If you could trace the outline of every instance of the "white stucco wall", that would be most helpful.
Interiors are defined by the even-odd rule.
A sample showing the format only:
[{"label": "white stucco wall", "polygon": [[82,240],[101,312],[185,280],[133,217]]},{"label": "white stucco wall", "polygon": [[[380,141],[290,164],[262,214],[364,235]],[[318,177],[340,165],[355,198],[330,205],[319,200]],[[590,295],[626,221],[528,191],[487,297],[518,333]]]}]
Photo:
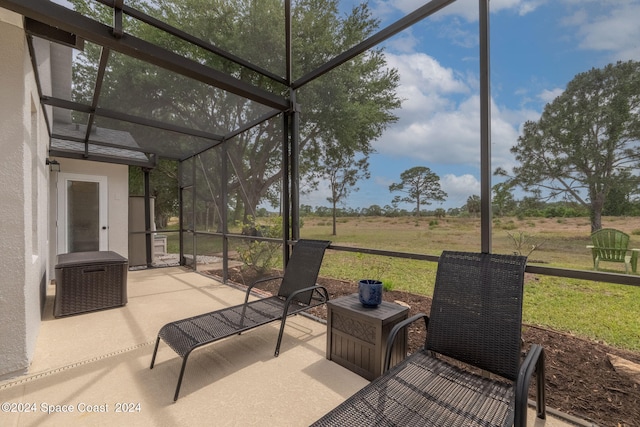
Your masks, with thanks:
[{"label": "white stucco wall", "polygon": [[[38,93],[22,23],[22,17],[0,7],[0,150],[2,157],[0,168],[0,271],[0,380],[26,372],[33,356],[46,296],[46,287],[55,274],[54,268],[56,257],[56,173],[51,173],[45,162],[48,155],[48,132]],[[128,258],[128,166],[58,158],[63,172],[107,176],[108,196],[109,248]],[[50,86],[48,43],[37,43],[36,49],[46,54],[38,53],[40,77],[45,88]]]},{"label": "white stucco wall", "polygon": [[46,283],[46,270],[48,263],[48,169],[45,164],[48,137],[40,105],[20,16],[0,8],[0,105],[0,150],[3,159],[0,171],[0,246],[2,253],[0,260],[0,336],[0,378],[9,377],[26,371],[33,354],[40,323]]}]

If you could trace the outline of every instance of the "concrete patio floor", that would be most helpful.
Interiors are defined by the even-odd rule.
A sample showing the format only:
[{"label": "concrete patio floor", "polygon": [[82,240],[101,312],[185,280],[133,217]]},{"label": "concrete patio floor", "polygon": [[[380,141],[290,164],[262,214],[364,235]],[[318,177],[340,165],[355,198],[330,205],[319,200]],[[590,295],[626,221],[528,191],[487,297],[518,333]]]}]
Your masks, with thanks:
[{"label": "concrete patio floor", "polygon": [[[326,325],[303,316],[288,319],[279,358],[272,357],[278,332],[277,325],[268,325],[196,351],[190,356],[178,402],[174,403],[173,396],[182,360],[162,342],[154,369],[150,371],[149,366],[158,330],[167,322],[242,302],[244,292],[187,269],[173,267],[161,269],[130,271],[128,277],[128,304],[124,307],[62,318],[52,318],[54,286],[48,286],[48,297],[32,364],[28,374],[0,382],[0,426],[252,426],[307,426],[368,383],[365,379],[325,358]],[[550,427],[571,425],[551,416],[546,421],[536,420],[530,410],[529,425]]]}]

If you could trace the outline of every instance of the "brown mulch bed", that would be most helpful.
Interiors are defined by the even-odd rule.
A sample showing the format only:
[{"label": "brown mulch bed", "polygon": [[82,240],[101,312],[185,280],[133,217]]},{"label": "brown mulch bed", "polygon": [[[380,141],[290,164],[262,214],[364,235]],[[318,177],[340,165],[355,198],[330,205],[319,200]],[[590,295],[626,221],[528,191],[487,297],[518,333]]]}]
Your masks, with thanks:
[{"label": "brown mulch bed", "polygon": [[[546,355],[546,398],[547,406],[600,425],[617,427],[640,426],[640,385],[615,371],[607,357],[607,353],[616,355],[635,363],[640,363],[640,353],[619,349],[564,333],[526,324],[522,331],[525,346],[535,343],[542,345]],[[398,291],[383,292],[383,298],[387,301],[402,301],[410,306],[409,316],[420,312],[429,313],[431,304],[429,297]],[[357,292],[357,284],[334,279],[321,277],[317,282],[328,289],[331,300]],[[230,270],[229,280],[239,284],[248,284],[257,279],[256,274],[250,270],[242,271],[238,268],[234,268]],[[414,351],[424,344],[425,334],[424,327],[411,327],[409,334],[409,352]],[[312,309],[311,313],[320,318],[326,319],[326,307],[322,306]],[[276,289],[277,282],[267,282],[259,288],[270,293]],[[211,271],[207,273],[220,277],[222,271]],[[276,272],[267,276],[280,274]]]}]

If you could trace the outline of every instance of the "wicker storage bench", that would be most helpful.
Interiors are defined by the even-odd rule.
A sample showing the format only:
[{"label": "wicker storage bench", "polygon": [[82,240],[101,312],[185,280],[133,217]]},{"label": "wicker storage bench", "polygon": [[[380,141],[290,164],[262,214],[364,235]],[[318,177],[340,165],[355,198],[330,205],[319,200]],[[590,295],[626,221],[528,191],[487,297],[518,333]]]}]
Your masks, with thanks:
[{"label": "wicker storage bench", "polygon": [[127,282],[128,260],[120,255],[112,251],[94,251],[90,252],[81,252],[58,255],[55,269],[56,289],[54,308],[54,316],[58,317],[123,306],[127,303]]}]

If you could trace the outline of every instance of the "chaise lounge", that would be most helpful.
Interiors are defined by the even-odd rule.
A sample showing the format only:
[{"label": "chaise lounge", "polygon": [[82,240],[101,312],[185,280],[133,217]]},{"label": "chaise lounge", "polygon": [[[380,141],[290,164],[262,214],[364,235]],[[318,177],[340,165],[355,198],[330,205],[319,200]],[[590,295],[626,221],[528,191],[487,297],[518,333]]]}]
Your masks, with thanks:
[{"label": "chaise lounge", "polygon": [[[177,401],[188,358],[193,350],[227,337],[238,334],[263,325],[280,320],[281,323],[274,356],[278,356],[287,317],[325,303],[329,298],[327,290],[316,283],[325,250],[330,245],[329,241],[299,240],[294,246],[292,254],[282,277],[272,277],[256,281],[246,290],[245,303],[169,323],[163,326],[158,334],[151,362],[150,369],[153,369],[160,340],[170,346],[183,360],[173,401]],[[275,279],[281,279],[278,293],[274,296],[255,300],[249,302],[251,291],[256,284]]]},{"label": "chaise lounge", "polygon": [[545,418],[544,381],[544,355],[542,347],[533,343],[525,359],[521,361],[521,322],[524,273],[526,257],[518,256],[453,252],[444,252],[440,256],[430,316],[418,314],[396,325],[387,339],[386,370],[389,366],[391,347],[399,330],[423,318],[428,329],[425,346],[380,376],[316,422],[313,426],[498,426],[526,426],[527,398],[530,379],[536,373],[537,397],[537,418]]}]

